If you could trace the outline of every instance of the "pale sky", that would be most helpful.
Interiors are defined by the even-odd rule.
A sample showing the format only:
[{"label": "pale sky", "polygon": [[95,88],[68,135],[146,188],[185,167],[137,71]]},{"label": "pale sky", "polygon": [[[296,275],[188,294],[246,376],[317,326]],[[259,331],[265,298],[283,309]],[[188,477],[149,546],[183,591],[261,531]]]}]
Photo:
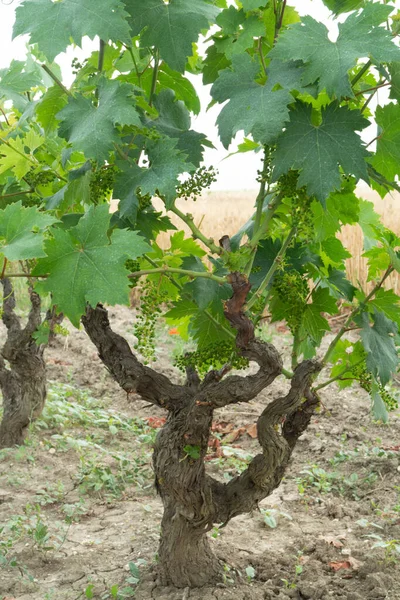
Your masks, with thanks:
[{"label": "pale sky", "polygon": [[[258,185],[256,179],[260,163],[258,156],[252,153],[233,156],[226,160],[223,159],[231,152],[235,150],[238,143],[243,139],[239,133],[229,151],[225,150],[219,141],[215,124],[220,107],[216,106],[205,112],[210,99],[209,91],[211,86],[202,86],[199,78],[191,77],[191,81],[195,84],[201,99],[202,111],[192,122],[194,128],[206,134],[216,148],[215,150],[207,149],[205,155],[205,165],[214,165],[219,171],[218,181],[213,185],[212,190],[243,190],[256,189]],[[12,59],[23,60],[26,52],[25,48],[27,37],[20,37],[12,41],[12,29],[15,18],[15,9],[23,0],[0,0],[0,68],[7,67]],[[289,0],[288,4],[296,8],[301,15],[309,14],[319,21],[323,21],[331,31],[331,35],[335,37],[335,25],[329,17],[330,13],[320,0]],[[60,55],[57,60],[62,69],[64,82],[68,87],[72,80],[70,65],[73,57],[83,58],[89,55],[92,49],[98,45],[88,40],[84,40],[83,49],[77,48],[69,48],[67,52]],[[400,7],[400,0],[396,0],[393,4]],[[371,135],[371,139],[375,136]]]}]

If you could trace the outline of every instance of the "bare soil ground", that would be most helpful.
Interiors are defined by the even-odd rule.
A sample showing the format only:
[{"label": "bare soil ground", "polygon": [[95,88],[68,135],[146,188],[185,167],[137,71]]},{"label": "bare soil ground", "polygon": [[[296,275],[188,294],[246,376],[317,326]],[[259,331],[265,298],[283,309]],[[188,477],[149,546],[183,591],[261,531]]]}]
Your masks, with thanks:
[{"label": "bare soil ground", "polygon": [[[215,528],[211,533],[212,543],[224,567],[224,576],[216,587],[190,591],[158,588],[154,573],[162,506],[153,489],[150,447],[163,413],[136,398],[127,399],[103,367],[84,331],[71,330],[69,337],[57,341],[46,353],[50,384],[49,400],[42,419],[32,428],[25,447],[0,452],[0,600],[64,600],[121,598],[180,600],[276,600],[299,599],[400,600],[400,412],[392,413],[389,425],[374,424],[371,419],[368,398],[362,390],[352,389],[339,392],[335,386],[322,391],[323,407],[297,445],[289,471],[280,487],[260,505],[260,511],[236,518],[224,528]],[[258,445],[248,432],[267,402],[281,394],[286,384],[281,378],[249,405],[233,406],[216,413],[215,437],[222,443],[223,458],[215,456],[215,448],[210,448],[209,470],[218,477],[230,478],[245,467],[248,456],[256,452]],[[161,331],[155,367],[178,381],[181,376],[170,364],[176,338]],[[110,309],[114,329],[132,339],[133,312],[127,308]],[[288,352],[289,337],[275,329],[270,336],[283,353]]]}]

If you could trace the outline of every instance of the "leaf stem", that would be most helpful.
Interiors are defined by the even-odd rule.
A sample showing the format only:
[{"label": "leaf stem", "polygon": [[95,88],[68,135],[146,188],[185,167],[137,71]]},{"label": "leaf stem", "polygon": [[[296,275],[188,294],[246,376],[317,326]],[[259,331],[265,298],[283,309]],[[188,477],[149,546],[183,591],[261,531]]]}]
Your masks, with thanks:
[{"label": "leaf stem", "polygon": [[222,255],[222,249],[214,243],[214,240],[210,238],[207,238],[195,224],[194,220],[192,215],[184,213],[174,205],[170,208],[166,209],[177,215],[189,228],[191,230],[193,239],[198,239],[213,253],[218,255]]},{"label": "leaf stem", "polygon": [[370,59],[363,67],[356,76],[352,79],[351,84],[352,87],[359,81],[368,70],[371,67],[372,63]]},{"label": "leaf stem", "polygon": [[149,96],[149,105],[151,108],[156,89],[157,83],[159,64],[159,53],[158,49],[156,49],[154,55],[154,64],[152,80],[150,93]]},{"label": "leaf stem", "polygon": [[4,117],[6,123],[8,127],[10,127],[10,123],[9,122],[6,114],[3,109],[3,108],[0,107],[0,110]]},{"label": "leaf stem", "polygon": [[289,232],[280,249],[276,257],[267,274],[257,290],[247,304],[247,310],[249,310],[257,301],[262,295],[272,279],[277,269],[280,265],[293,238],[296,233],[297,229],[295,226]]},{"label": "leaf stem", "polygon": [[43,69],[53,80],[68,96],[72,97],[72,93],[67,89],[61,81],[51,70],[46,64],[40,64]]},{"label": "leaf stem", "polygon": [[326,364],[328,361],[341,337],[348,331],[348,327],[353,320],[356,315],[363,311],[368,303],[376,294],[383,285],[385,281],[391,274],[394,270],[394,266],[390,265],[383,275],[381,280],[375,286],[372,290],[360,304],[352,311],[342,327],[329,346],[322,360],[322,364]]},{"label": "leaf stem", "polygon": [[6,267],[7,267],[8,259],[5,257],[4,256],[3,266],[0,277],[0,279],[4,279]]},{"label": "leaf stem", "polygon": [[173,273],[178,274],[192,278],[204,278],[209,279],[215,281],[220,284],[224,284],[227,283],[227,279],[224,277],[220,277],[213,274],[207,271],[203,272],[199,271],[188,270],[165,266],[159,267],[153,269],[137,271],[128,275],[128,278],[135,278],[140,277],[144,275],[149,275],[159,273]]},{"label": "leaf stem", "polygon": [[7,194],[0,196],[0,200],[8,198],[15,197],[20,195],[24,195],[34,193],[35,189],[31,189],[27,191],[21,191],[8,194]]},{"label": "leaf stem", "polygon": [[355,96],[358,97],[356,96],[362,95],[370,91],[375,91],[383,87],[387,86],[391,84],[391,82],[385,82],[372,87],[368,88],[356,93]]},{"label": "leaf stem", "polygon": [[361,360],[351,365],[349,364],[346,365],[343,370],[340,371],[336,376],[329,379],[323,382],[317,386],[313,387],[313,391],[318,391],[323,388],[340,379],[345,373],[349,371],[353,368],[364,362],[364,359],[361,359]]},{"label": "leaf stem", "polygon": [[286,8],[287,0],[283,0],[282,9],[280,15],[279,20],[276,26],[276,35],[277,35],[282,27],[285,9]]}]

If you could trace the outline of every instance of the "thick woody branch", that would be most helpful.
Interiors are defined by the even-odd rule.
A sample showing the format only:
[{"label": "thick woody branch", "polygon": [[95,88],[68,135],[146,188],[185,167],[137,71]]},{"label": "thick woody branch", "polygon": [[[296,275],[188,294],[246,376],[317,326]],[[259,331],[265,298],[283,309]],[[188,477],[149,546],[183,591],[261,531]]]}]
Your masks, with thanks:
[{"label": "thick woody branch", "polygon": [[201,392],[198,397],[199,402],[208,404],[214,408],[222,407],[232,403],[247,402],[257,396],[265,387],[269,386],[276,377],[281,374],[283,366],[280,355],[273,345],[261,341],[255,338],[253,323],[242,310],[251,286],[246,276],[239,273],[231,273],[228,278],[233,290],[233,296],[225,303],[224,314],[233,327],[237,330],[236,344],[242,355],[252,361],[257,362],[260,368],[256,374],[244,377],[238,376],[230,376],[219,382],[214,379],[209,379],[204,381]]},{"label": "thick woody branch", "polygon": [[[320,371],[321,365],[313,361],[305,361],[296,368],[289,391],[285,396],[278,398],[269,404],[258,419],[257,425],[258,439],[262,449],[262,453],[255,456],[245,471],[227,484],[222,484],[210,478],[208,480],[212,492],[215,514],[213,521],[226,523],[235,516],[253,510],[263,498],[267,497],[280,484],[297,439],[307,426],[310,420],[312,412],[316,405],[315,398],[310,396],[309,391],[313,376]],[[280,434],[278,430],[285,420],[289,423],[283,426],[283,430]],[[306,395],[306,402],[302,402]]]},{"label": "thick woody branch", "polygon": [[181,409],[187,401],[190,388],[171,383],[167,377],[142,364],[132,352],[128,343],[123,337],[113,331],[110,326],[107,310],[99,304],[95,309],[88,307],[82,322],[89,337],[96,347],[100,358],[119,385],[128,393],[137,393],[146,401],[172,411]]}]

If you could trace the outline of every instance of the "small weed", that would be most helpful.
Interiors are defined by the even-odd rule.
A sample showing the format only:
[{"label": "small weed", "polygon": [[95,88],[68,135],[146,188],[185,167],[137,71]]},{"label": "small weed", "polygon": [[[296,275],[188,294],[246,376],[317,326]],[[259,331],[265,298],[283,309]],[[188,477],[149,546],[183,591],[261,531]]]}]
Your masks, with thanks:
[{"label": "small weed", "polygon": [[64,485],[60,480],[56,484],[48,484],[43,488],[38,490],[34,498],[34,502],[39,505],[44,506],[58,503],[62,501],[65,494],[65,490]]},{"label": "small weed", "polygon": [[280,511],[276,509],[261,509],[260,511],[263,516],[264,522],[265,525],[273,529],[277,527],[279,522],[279,518],[282,517],[292,521],[292,517],[287,513]]},{"label": "small weed", "polygon": [[335,471],[331,472],[325,470],[313,464],[311,467],[300,472],[303,476],[296,479],[300,495],[305,495],[308,491],[313,490],[321,494],[333,492],[345,496],[349,496],[355,499],[359,499],[359,488],[367,487],[374,483],[377,479],[377,475],[373,472],[361,477],[356,473],[353,473],[348,476],[343,475]]}]

